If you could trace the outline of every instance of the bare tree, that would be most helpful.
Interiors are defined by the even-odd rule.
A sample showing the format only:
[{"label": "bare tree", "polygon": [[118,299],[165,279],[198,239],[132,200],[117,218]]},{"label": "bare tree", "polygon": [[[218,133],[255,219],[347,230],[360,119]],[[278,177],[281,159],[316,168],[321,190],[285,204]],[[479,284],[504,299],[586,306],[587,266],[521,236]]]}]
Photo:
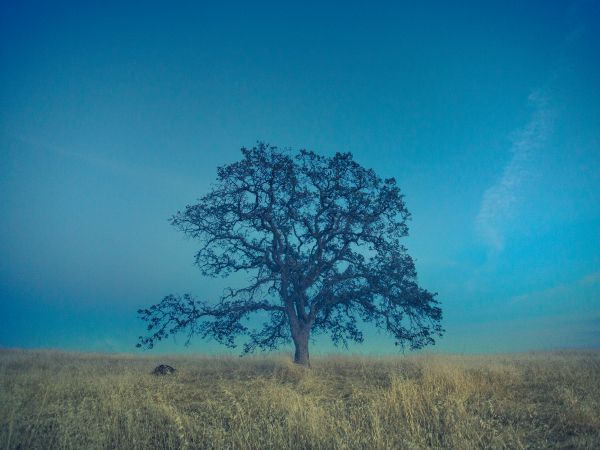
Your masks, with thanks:
[{"label": "bare tree", "polygon": [[[410,217],[395,179],[382,180],[371,170],[363,168],[346,152],[328,158],[305,150],[295,154],[261,143],[250,149],[242,148],[243,160],[218,168],[218,181],[207,194],[172,217],[171,222],[187,235],[199,240],[200,248],[194,258],[204,276],[226,276],[234,272],[247,273],[249,283],[243,287],[227,289],[217,302],[198,301],[190,295],[168,295],[160,303],[138,311],[142,319],[148,322],[149,336],[139,338],[138,347],[152,348],[156,341],[182,331],[187,333],[187,344],[194,335],[213,338],[230,347],[236,346],[236,336],[245,335],[244,353],[259,349],[273,349],[292,340],[295,346],[295,363],[309,366],[309,338],[312,333],[328,333],[335,344],[347,345],[348,341],[362,342],[363,336],[358,327],[360,320],[373,323],[393,336],[397,345],[419,348],[434,343],[434,336],[442,336],[441,311],[433,294],[417,285],[415,265],[400,240],[408,234],[407,221]],[[246,319],[257,312],[262,324],[253,328]]]}]

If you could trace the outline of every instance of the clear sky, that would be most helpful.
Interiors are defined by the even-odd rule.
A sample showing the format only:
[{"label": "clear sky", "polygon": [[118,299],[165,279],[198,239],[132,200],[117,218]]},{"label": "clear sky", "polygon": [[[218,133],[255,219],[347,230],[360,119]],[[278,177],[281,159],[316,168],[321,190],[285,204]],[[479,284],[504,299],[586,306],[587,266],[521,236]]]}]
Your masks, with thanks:
[{"label": "clear sky", "polygon": [[[552,347],[600,347],[600,1],[347,2],[135,2],[32,2],[1,1],[0,14],[0,345],[133,352],[137,336],[145,330],[135,311],[158,301],[167,293],[190,292],[204,298],[216,298],[227,282],[202,278],[192,263],[196,245],[167,224],[171,215],[206,192],[219,166],[240,159],[239,148],[263,140],[282,147],[307,148],[329,156],[337,151],[351,151],[359,163],[399,182],[413,217],[406,245],[415,260],[422,286],[439,294],[447,333],[434,349],[455,352],[519,351]],[[394,352],[393,344],[385,336],[369,332],[365,344],[352,346],[350,352]],[[196,340],[188,351],[224,351],[213,343]],[[158,346],[157,351],[184,351],[180,340]],[[330,352],[331,346],[319,340],[312,351]]]}]

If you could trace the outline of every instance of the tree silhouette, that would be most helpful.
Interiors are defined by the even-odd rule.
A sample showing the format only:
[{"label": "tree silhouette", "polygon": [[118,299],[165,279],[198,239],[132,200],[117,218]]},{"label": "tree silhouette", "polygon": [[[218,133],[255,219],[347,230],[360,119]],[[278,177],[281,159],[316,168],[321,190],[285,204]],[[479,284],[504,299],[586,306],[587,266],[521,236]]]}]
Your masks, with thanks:
[{"label": "tree silhouette", "polygon": [[[309,338],[312,333],[328,333],[335,344],[347,345],[348,341],[362,342],[363,336],[358,327],[360,320],[373,323],[394,337],[397,345],[418,348],[434,343],[434,336],[442,336],[441,311],[433,294],[417,285],[415,265],[400,240],[408,234],[407,221],[410,217],[395,179],[381,180],[373,170],[362,168],[348,152],[326,157],[304,150],[294,154],[259,142],[254,148],[242,148],[243,160],[218,168],[218,181],[207,194],[172,217],[171,224],[201,243],[194,260],[205,276],[226,276],[234,272],[242,272],[248,275],[248,284],[240,288],[228,288],[217,302],[200,301],[189,295],[168,295],[160,303],[138,311],[141,319],[148,322],[149,336],[139,338],[138,347],[152,348],[156,342],[178,332],[187,332],[187,344],[193,336],[211,337],[228,346],[235,347],[237,335],[245,335],[244,353],[259,349],[273,349],[292,340],[295,346],[295,363],[309,366]],[[246,318],[257,313],[264,321],[255,328]]]}]

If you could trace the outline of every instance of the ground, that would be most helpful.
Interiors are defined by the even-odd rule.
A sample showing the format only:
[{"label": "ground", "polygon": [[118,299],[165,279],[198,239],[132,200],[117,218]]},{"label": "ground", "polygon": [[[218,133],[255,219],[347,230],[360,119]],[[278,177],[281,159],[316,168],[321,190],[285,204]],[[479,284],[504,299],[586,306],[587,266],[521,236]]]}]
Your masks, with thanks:
[{"label": "ground", "polygon": [[[370,358],[357,356],[322,356],[313,358],[311,370],[293,365],[288,354],[258,357],[146,357],[0,349],[0,448],[15,449],[109,449],[191,449],[195,448],[274,449],[294,448],[303,449],[538,448],[600,448],[600,351],[569,351],[481,356],[425,355]],[[150,374],[153,368],[162,362],[178,369],[174,375],[158,377]]]}]

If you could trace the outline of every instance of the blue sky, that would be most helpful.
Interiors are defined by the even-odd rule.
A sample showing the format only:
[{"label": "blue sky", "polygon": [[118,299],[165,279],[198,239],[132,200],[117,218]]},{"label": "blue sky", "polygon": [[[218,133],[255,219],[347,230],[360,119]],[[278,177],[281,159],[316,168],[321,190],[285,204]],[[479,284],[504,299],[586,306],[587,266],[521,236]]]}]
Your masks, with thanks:
[{"label": "blue sky", "polygon": [[[440,294],[447,333],[434,349],[452,352],[519,351],[550,347],[600,347],[600,5],[598,1],[399,2],[379,3],[339,2],[221,2],[157,3],[27,2],[3,2],[0,8],[0,226],[0,345],[131,352],[144,327],[134,312],[172,292],[192,292],[207,299],[218,296],[227,282],[202,278],[193,264],[194,245],[166,222],[173,213],[206,192],[219,166],[240,158],[239,148],[263,140],[283,147],[308,148],[324,154],[349,150],[361,164],[398,180],[413,218],[406,245],[415,258],[421,285]],[[393,344],[385,336],[369,331],[365,344],[351,347],[350,352],[394,352]],[[187,351],[225,351],[213,343],[196,340]],[[184,351],[180,340],[160,346],[157,351]],[[329,343],[317,341],[312,352],[331,352]]]}]

